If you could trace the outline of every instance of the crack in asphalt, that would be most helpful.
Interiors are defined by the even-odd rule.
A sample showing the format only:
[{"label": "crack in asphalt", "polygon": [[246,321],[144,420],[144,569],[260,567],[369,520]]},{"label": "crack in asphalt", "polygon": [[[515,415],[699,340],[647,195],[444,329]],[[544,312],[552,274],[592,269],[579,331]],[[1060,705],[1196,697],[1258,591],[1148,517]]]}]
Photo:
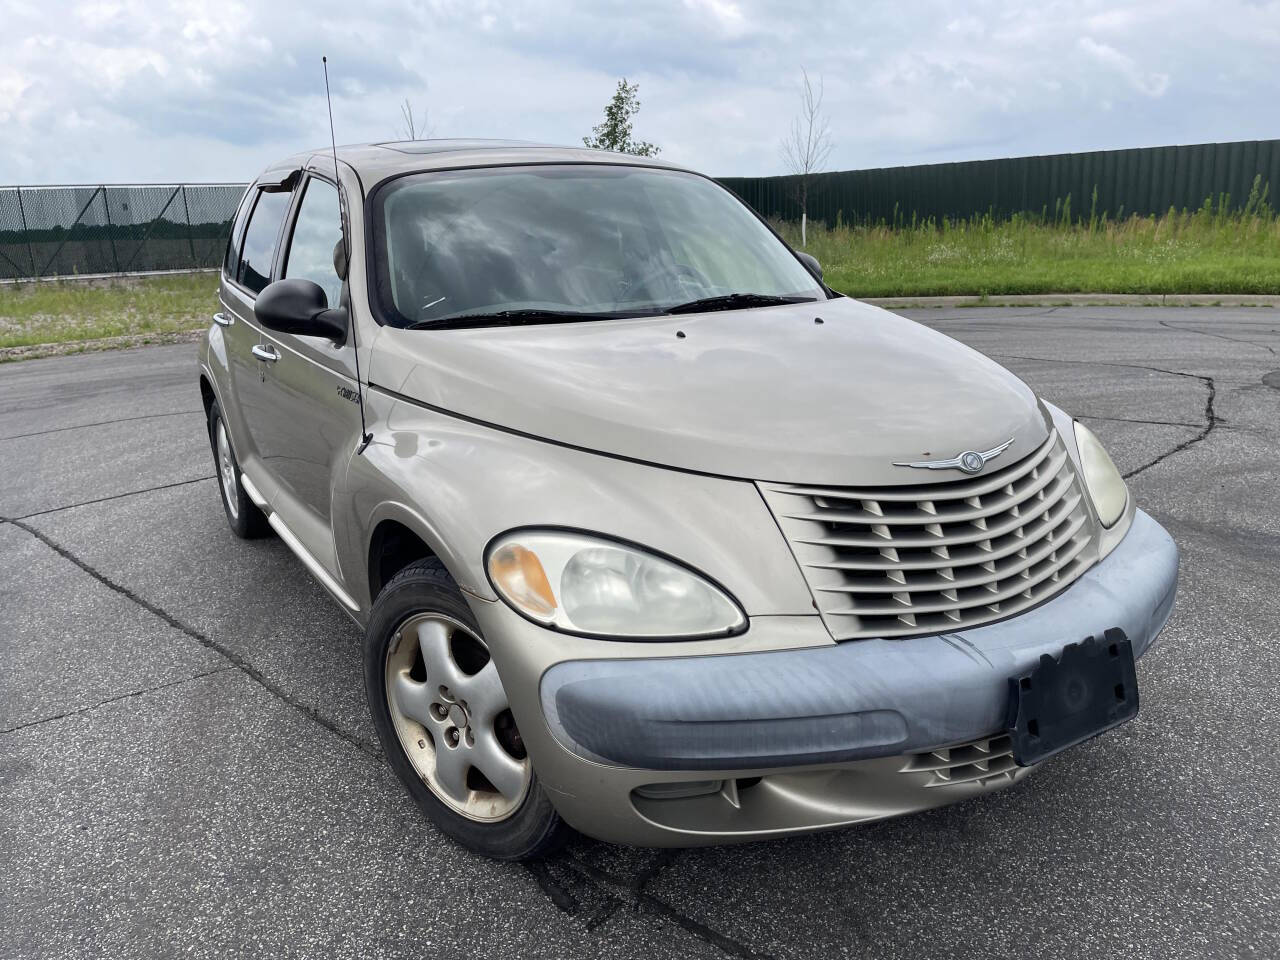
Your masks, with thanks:
[{"label": "crack in asphalt", "polygon": [[160,413],[120,418],[55,428],[27,433],[0,437],[0,442],[11,440],[37,437],[55,433],[140,420],[187,415],[201,413],[201,410],[184,410],[164,413]]},{"label": "crack in asphalt", "polygon": [[[652,867],[628,881],[567,855],[550,860],[529,862],[522,865],[552,903],[561,911],[575,916],[581,909],[580,901],[565,884],[554,876],[552,866],[559,863],[571,871],[602,902],[583,920],[586,931],[593,933],[606,922],[629,900],[637,909],[665,919],[732,956],[750,958],[761,957],[733,939],[694,919],[648,893],[645,887],[675,860],[675,852],[664,853]],[[208,674],[236,669],[281,701],[372,759],[381,762],[382,756],[378,747],[348,732],[314,708],[299,701],[238,654],[127,587],[111,579],[58,542],[20,518],[0,518],[0,524],[8,523],[21,529],[113,591],[141,607],[190,638],[223,657],[229,664]],[[148,692],[137,690],[67,714],[72,714]],[[59,717],[49,717],[13,729],[49,722]],[[196,678],[185,678],[153,689],[180,684]]]},{"label": "crack in asphalt", "polygon": [[1165,425],[1192,428],[1199,428],[1202,424],[1182,421],[1168,421],[1131,418],[1099,416],[1083,413],[1078,415],[1076,419],[1096,420],[1142,424],[1147,425]]},{"label": "crack in asphalt", "polygon": [[1248,345],[1265,349],[1273,355],[1277,355],[1275,349],[1269,345],[1250,340],[1232,337],[1187,326],[1180,326],[1164,320],[1158,320],[1157,322],[1168,329],[1184,332],[1189,332],[1230,342]]},{"label": "crack in asphalt", "polygon": [[368,756],[380,759],[381,753],[374,745],[346,731],[313,708],[301,702],[234,651],[107,576],[41,531],[18,518],[7,518],[7,522],[23,530],[78,567],[112,591],[132,601],[198,643],[222,656],[228,663],[282,702],[293,708]]},{"label": "crack in asphalt", "polygon": [[694,936],[718,948],[729,956],[767,960],[772,955],[755,952],[745,945],[692,918],[630,882],[616,877],[606,871],[570,856],[564,859],[569,868],[592,880],[619,889],[638,911],[652,914],[672,922]]},{"label": "crack in asphalt", "polygon": [[[642,909],[636,899],[646,894],[648,886],[659,876],[666,872],[674,863],[682,851],[678,849],[667,848],[662,850],[650,865],[637,873],[631,880],[632,893],[631,898],[636,910]],[[587,922],[586,926],[589,932],[614,916],[624,905],[624,900],[619,897],[612,897],[611,902],[596,912]]]},{"label": "crack in asphalt", "polygon": [[106,698],[95,703],[68,710],[61,713],[22,723],[0,731],[1,736],[93,711],[107,705],[189,683],[204,678],[233,670],[233,666],[228,664],[214,669]]},{"label": "crack in asphalt", "polygon": [[1181,443],[1142,466],[1123,474],[1123,478],[1127,480],[1162,462],[1172,456],[1206,439],[1220,423],[1214,407],[1216,396],[1216,383],[1212,377],[1196,375],[1188,375],[1195,376],[1207,386],[1207,393],[1204,411],[1205,424],[1198,434]]},{"label": "crack in asphalt", "polygon": [[635,889],[637,894],[644,893],[649,885],[660,876],[668,871],[683,851],[675,848],[662,849],[651,865],[638,873],[635,878]]},{"label": "crack in asphalt", "polygon": [[992,354],[992,358],[1013,359],[1051,363],[1118,367],[1145,370],[1185,378],[1198,380],[1206,386],[1207,392],[1204,410],[1205,422],[1196,435],[1168,450],[1151,461],[1124,474],[1123,478],[1127,480],[1153,467],[1174,455],[1204,440],[1216,429],[1220,422],[1215,410],[1216,384],[1214,377],[1131,363],[1059,359],[1013,355]]},{"label": "crack in asphalt", "polygon": [[47,515],[80,507],[113,501],[120,499],[216,479],[215,474],[174,482],[75,503],[34,512],[10,519],[9,523]]},{"label": "crack in asphalt", "polygon": [[617,876],[568,853],[521,864],[554,905],[567,915],[580,918],[586,931],[592,934],[625,907],[668,921],[730,956],[745,958],[768,958],[769,955],[756,952],[743,943],[691,917],[686,913],[648,892],[647,886],[674,864],[681,850],[663,850],[652,864],[629,879]]}]

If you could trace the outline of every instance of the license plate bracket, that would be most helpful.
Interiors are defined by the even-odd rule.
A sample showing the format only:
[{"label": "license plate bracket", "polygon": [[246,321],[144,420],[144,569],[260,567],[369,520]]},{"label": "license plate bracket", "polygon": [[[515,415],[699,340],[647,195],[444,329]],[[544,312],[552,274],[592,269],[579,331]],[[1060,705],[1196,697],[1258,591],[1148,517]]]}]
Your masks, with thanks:
[{"label": "license plate bracket", "polygon": [[1029,673],[1009,678],[1010,697],[1007,730],[1011,738],[1015,763],[1026,767],[1133,719],[1139,708],[1135,663],[1131,644],[1122,628],[1107,629],[1101,639],[1092,636],[1065,646],[1059,658],[1045,654]]}]

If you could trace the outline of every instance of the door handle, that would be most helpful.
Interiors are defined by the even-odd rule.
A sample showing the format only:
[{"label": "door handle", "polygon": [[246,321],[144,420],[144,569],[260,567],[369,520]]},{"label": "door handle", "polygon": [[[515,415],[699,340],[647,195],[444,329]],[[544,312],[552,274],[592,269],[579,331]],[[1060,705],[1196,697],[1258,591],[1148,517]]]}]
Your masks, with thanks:
[{"label": "door handle", "polygon": [[223,312],[219,312],[214,314],[212,318],[215,323],[221,326],[228,327],[234,323],[234,316]]},{"label": "door handle", "polygon": [[277,361],[280,357],[279,352],[269,345],[258,344],[251,347],[251,351],[254,356],[264,361],[273,362]]}]

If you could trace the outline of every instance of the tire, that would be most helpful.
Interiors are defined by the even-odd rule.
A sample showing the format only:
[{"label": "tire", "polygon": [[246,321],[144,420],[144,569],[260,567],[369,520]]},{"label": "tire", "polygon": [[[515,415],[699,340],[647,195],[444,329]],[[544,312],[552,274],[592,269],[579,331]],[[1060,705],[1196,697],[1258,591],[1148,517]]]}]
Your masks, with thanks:
[{"label": "tire", "polygon": [[559,849],[571,834],[538,782],[506,705],[506,696],[467,602],[440,561],[430,558],[412,563],[390,580],[375,601],[364,640],[364,670],[369,704],[386,759],[427,818],[446,834],[475,851],[502,861],[542,857]]},{"label": "tire", "polygon": [[208,415],[208,430],[222,502],[229,526],[234,534],[241,539],[255,539],[265,536],[271,529],[266,517],[246,493],[240,480],[240,471],[219,404],[215,400],[210,407]]}]

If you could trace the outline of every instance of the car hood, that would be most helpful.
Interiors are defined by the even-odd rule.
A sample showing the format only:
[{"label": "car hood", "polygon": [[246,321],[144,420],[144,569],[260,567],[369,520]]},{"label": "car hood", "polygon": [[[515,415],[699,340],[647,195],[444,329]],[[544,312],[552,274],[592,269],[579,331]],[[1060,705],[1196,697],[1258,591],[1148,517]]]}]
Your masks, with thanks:
[{"label": "car hood", "polygon": [[767,481],[848,485],[917,483],[961,473],[930,473],[893,466],[893,461],[950,458],[966,450],[986,450],[1013,438],[1009,461],[1032,451],[1046,437],[1051,422],[1028,387],[1011,373],[970,348],[910,320],[846,297],[823,302],[700,314],[592,322],[432,331],[383,327],[373,345],[369,381],[374,386],[437,409],[557,443],[687,470]]}]

